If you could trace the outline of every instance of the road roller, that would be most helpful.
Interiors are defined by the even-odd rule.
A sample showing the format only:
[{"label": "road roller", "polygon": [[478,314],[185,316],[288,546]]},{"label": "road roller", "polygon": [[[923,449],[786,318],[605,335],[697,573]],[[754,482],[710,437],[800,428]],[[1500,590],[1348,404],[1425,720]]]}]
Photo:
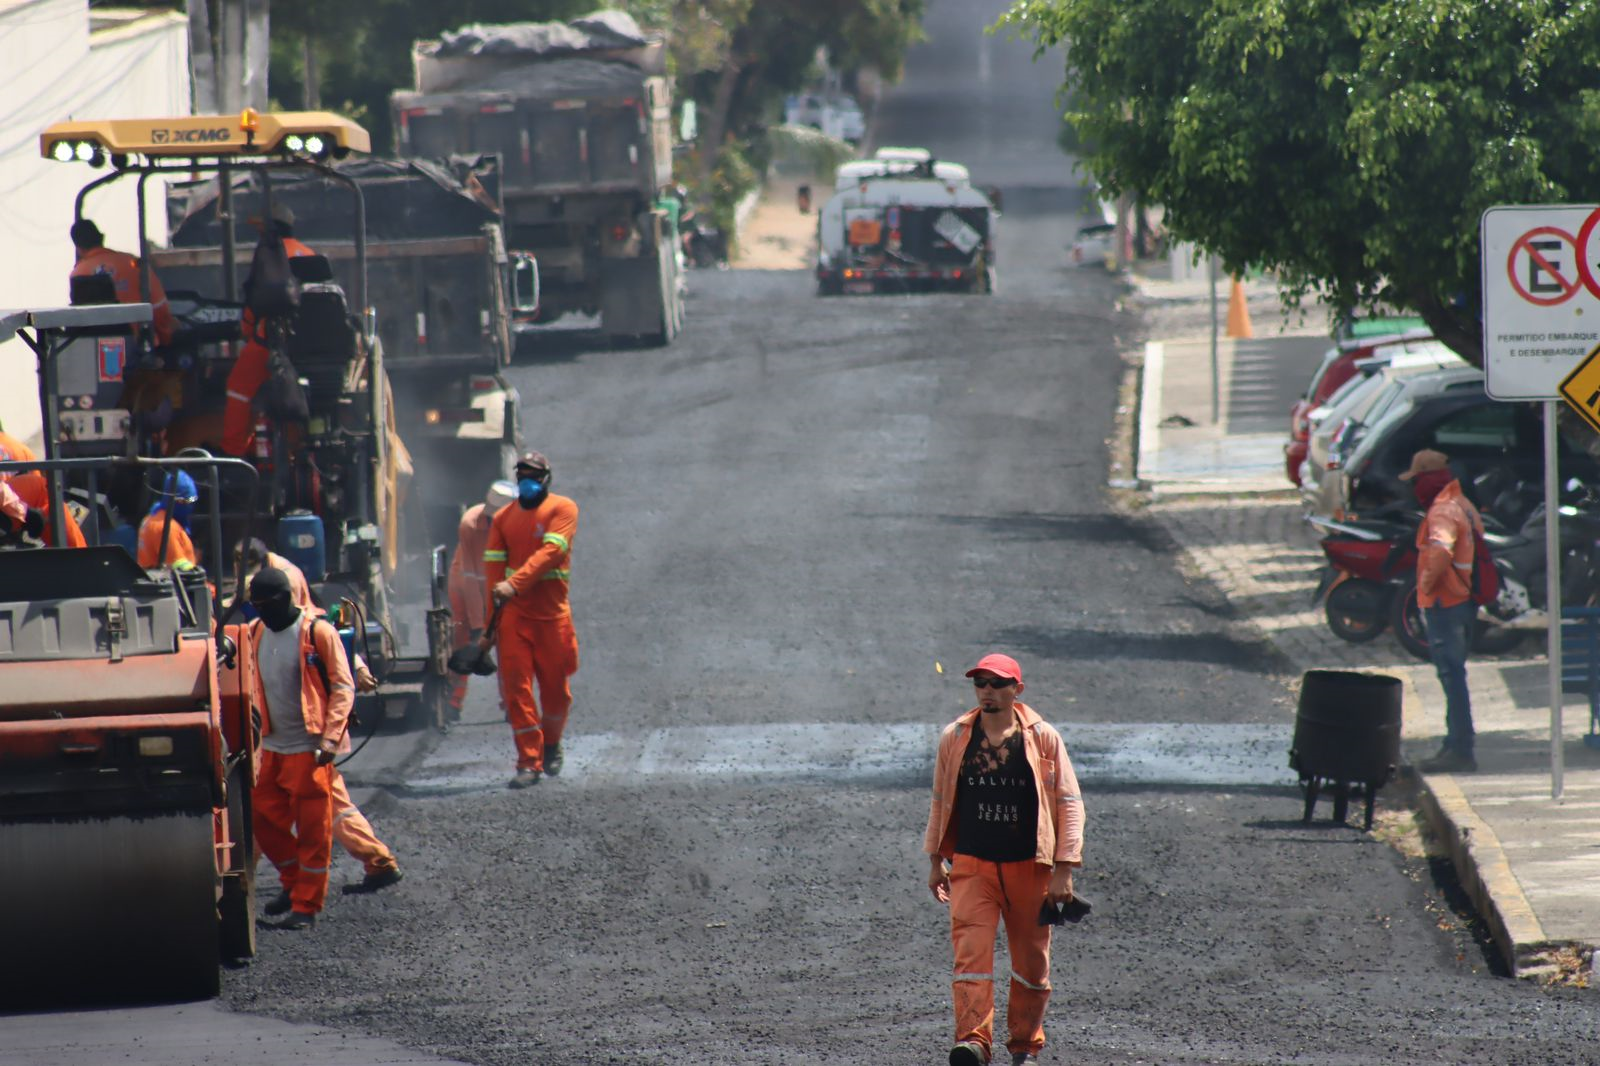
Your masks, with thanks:
[{"label": "road roller", "polygon": [[[254,954],[254,898],[250,799],[255,763],[249,660],[239,654],[239,625],[223,625],[216,582],[202,569],[145,568],[97,522],[84,522],[90,544],[80,548],[37,547],[15,539],[0,550],[0,946],[0,1010],[32,1006],[206,998],[219,992],[221,963]],[[72,459],[0,463],[0,477],[37,473],[51,479],[52,509],[103,499],[96,486],[131,471],[161,482],[171,468],[187,469],[202,487],[202,507],[220,498],[218,469],[236,468],[255,479],[248,463],[207,457],[176,459]],[[202,562],[224,559],[218,521],[202,541]]]}]

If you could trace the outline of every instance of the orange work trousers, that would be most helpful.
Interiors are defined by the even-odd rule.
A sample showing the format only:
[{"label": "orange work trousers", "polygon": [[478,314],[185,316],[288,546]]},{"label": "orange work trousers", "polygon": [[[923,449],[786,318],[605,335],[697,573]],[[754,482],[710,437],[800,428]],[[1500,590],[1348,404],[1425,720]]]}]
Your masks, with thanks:
[{"label": "orange work trousers", "polygon": [[261,850],[275,866],[295,913],[319,914],[324,904],[328,884],[332,837],[332,782],[336,772],[331,765],[317,766],[314,752],[283,754],[263,749],[253,796],[255,838]]},{"label": "orange work trousers", "polygon": [[1004,921],[1011,966],[1007,1019],[1009,1034],[1007,1049],[1012,1053],[1037,1053],[1045,1043],[1043,1021],[1050,994],[1050,926],[1037,922],[1049,887],[1051,868],[1032,860],[998,863],[956,853],[950,872],[950,912],[954,959],[952,986],[956,1023],[955,1042],[972,1041],[991,1049],[994,1017],[994,946],[999,922]]},{"label": "orange work trousers", "polygon": [[253,399],[267,379],[270,350],[254,340],[246,342],[227,379],[223,424],[222,449],[231,456],[242,456],[246,453],[254,436]]},{"label": "orange work trousers", "polygon": [[570,615],[549,619],[528,619],[507,608],[502,610],[497,635],[503,701],[517,751],[517,769],[542,771],[545,745],[560,743],[573,700],[568,679],[579,667],[578,644]]},{"label": "orange work trousers", "polygon": [[370,824],[351,798],[345,780],[335,767],[330,767],[333,771],[330,791],[332,808],[332,836],[351,856],[362,862],[365,874],[373,874],[397,868],[397,862],[392,852],[375,834]]}]

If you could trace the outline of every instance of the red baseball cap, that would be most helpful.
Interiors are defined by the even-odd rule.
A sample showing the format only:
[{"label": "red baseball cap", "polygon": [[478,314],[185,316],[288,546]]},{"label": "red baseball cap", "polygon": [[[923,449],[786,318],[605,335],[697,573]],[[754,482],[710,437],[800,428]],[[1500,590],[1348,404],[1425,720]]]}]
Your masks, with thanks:
[{"label": "red baseball cap", "polygon": [[980,659],[975,667],[966,672],[966,676],[970,678],[981,672],[985,672],[1012,679],[1020,684],[1023,680],[1020,667],[1014,659],[1002,654],[992,653]]}]

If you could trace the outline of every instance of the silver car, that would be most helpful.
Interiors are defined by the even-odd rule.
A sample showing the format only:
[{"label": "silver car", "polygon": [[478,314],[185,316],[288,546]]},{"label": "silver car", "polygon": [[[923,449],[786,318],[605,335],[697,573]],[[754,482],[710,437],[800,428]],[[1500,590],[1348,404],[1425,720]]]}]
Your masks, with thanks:
[{"label": "silver car", "polygon": [[1350,444],[1360,428],[1377,423],[1402,394],[1406,380],[1421,374],[1467,366],[1457,355],[1437,340],[1385,346],[1378,355],[1357,364],[1358,373],[1337,390],[1324,404],[1310,412],[1306,455],[1300,467],[1301,495],[1311,513],[1330,514],[1324,509],[1326,481],[1340,470],[1340,450]]}]

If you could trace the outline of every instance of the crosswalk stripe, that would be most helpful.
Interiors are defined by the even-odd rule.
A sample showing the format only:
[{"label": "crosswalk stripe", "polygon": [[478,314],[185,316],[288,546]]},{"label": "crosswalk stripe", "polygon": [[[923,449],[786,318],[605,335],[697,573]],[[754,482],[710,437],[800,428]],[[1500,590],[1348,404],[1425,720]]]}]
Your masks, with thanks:
[{"label": "crosswalk stripe", "polygon": [[[562,785],[641,783],[647,780],[746,779],[923,781],[930,777],[940,726],[921,722],[846,729],[833,722],[669,728],[636,735],[619,733],[567,734]],[[1090,788],[1096,784],[1195,786],[1282,786],[1297,781],[1288,767],[1290,724],[1072,723],[1059,725],[1080,781]],[[499,722],[458,726],[416,769],[405,791],[422,794],[455,792],[502,785],[511,773],[515,755],[507,728]]]}]

